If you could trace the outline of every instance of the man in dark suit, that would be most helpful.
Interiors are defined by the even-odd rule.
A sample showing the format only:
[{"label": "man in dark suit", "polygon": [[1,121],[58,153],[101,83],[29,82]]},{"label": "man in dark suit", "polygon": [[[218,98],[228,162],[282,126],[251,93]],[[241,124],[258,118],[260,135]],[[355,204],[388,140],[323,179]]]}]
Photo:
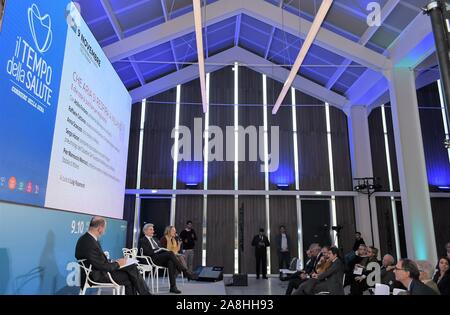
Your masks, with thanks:
[{"label": "man in dark suit", "polygon": [[332,262],[331,266],[325,271],[317,276],[315,278],[319,281],[314,288],[312,293],[316,294],[320,292],[328,292],[332,295],[344,295],[343,281],[344,271],[344,266],[342,261],[338,258],[339,249],[335,247],[331,247],[328,253],[329,260]]},{"label": "man in dark suit", "polygon": [[[129,265],[125,267],[127,261],[123,257],[114,262],[109,262],[102,249],[98,239],[105,233],[106,227],[106,222],[104,218],[96,216],[91,219],[88,232],[79,238],[75,251],[75,256],[78,261],[84,259],[87,266],[92,265],[92,270],[90,276],[90,280],[97,282],[111,282],[107,274],[109,272],[116,283],[125,286],[125,293],[128,295],[135,295],[137,291],[141,295],[150,295],[145,283],[138,270],[136,265]],[[84,286],[86,276],[84,272],[81,272],[81,285]]]},{"label": "man in dark suit", "polygon": [[264,233],[264,229],[260,227],[259,234],[255,235],[252,241],[252,246],[256,247],[255,248],[256,270],[257,279],[259,279],[260,275],[260,271],[262,271],[263,279],[267,279],[267,252],[266,248],[270,246],[270,245],[269,241],[267,237]]},{"label": "man in dark suit", "polygon": [[394,272],[395,266],[395,260],[393,256],[389,254],[387,254],[383,257],[382,264],[382,265],[380,269],[380,284],[384,284],[389,286],[391,293],[395,288],[404,289],[405,291],[405,287],[398,281],[396,281]]},{"label": "man in dark suit", "polygon": [[419,280],[420,274],[417,264],[413,261],[409,259],[400,259],[397,264],[394,271],[396,280],[402,283],[407,290],[409,295],[437,295],[437,293],[432,289]]},{"label": "man in dark suit", "polygon": [[[278,258],[279,266],[279,270],[284,269],[288,269],[289,267],[290,255],[290,239],[286,232],[286,229],[284,225],[281,225],[279,230],[280,232],[276,237],[276,242]],[[282,274],[280,270],[280,279]]]},{"label": "man in dark suit", "polygon": [[285,293],[287,295],[291,295],[295,288],[297,290],[299,286],[308,279],[308,276],[314,272],[317,265],[322,255],[321,248],[318,244],[311,244],[310,248],[307,251],[307,255],[308,259],[305,265],[304,270],[298,271],[287,278],[289,282],[287,289]]},{"label": "man in dark suit", "polygon": [[182,292],[177,288],[176,283],[176,272],[179,271],[184,273],[188,279],[196,279],[197,277],[184,267],[177,258],[173,252],[161,247],[158,241],[153,237],[154,233],[154,225],[150,223],[144,225],[143,229],[144,235],[139,242],[139,247],[141,250],[143,256],[148,256],[152,259],[153,263],[159,266],[167,267],[168,269],[170,285],[170,292],[178,294]]}]

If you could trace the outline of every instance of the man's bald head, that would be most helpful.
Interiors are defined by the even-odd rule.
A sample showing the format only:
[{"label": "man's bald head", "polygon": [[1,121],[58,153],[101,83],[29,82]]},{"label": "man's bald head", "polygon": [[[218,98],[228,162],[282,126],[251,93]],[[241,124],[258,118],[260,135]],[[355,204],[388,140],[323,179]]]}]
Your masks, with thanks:
[{"label": "man's bald head", "polygon": [[387,267],[388,266],[393,266],[395,264],[395,260],[393,256],[389,254],[385,254],[387,255],[384,255],[383,260],[382,262],[383,266]]},{"label": "man's bald head", "polygon": [[91,220],[89,226],[89,232],[93,233],[94,234],[98,237],[104,234],[106,227],[106,221],[103,217],[99,216],[94,216]]}]

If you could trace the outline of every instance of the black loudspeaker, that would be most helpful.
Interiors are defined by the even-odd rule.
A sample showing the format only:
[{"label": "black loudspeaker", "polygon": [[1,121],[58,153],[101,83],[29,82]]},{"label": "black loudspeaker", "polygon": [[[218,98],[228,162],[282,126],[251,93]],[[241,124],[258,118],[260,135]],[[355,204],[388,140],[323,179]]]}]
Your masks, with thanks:
[{"label": "black loudspeaker", "polygon": [[232,285],[235,286],[248,286],[248,278],[247,274],[234,274],[233,276],[233,280]]},{"label": "black loudspeaker", "polygon": [[200,267],[197,271],[198,277],[197,281],[214,282],[223,280],[223,267],[219,266],[215,266],[211,267],[212,266],[207,266],[205,267]]}]

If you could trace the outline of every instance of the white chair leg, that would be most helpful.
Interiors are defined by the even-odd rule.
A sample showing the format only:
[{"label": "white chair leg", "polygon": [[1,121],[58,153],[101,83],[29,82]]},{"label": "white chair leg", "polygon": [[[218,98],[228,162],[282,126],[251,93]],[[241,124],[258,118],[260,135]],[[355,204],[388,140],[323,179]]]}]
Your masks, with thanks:
[{"label": "white chair leg", "polygon": [[166,277],[167,275],[167,281],[169,289],[170,289],[170,279],[168,273],[168,269],[165,269],[165,273],[166,271],[167,273]]},{"label": "white chair leg", "polygon": [[[163,271],[163,284],[164,284],[166,277],[166,270],[168,269],[164,268]],[[169,286],[170,288],[170,285]]]},{"label": "white chair leg", "polygon": [[156,272],[156,279],[155,277],[156,285],[156,292],[159,293],[159,271],[157,267]]}]

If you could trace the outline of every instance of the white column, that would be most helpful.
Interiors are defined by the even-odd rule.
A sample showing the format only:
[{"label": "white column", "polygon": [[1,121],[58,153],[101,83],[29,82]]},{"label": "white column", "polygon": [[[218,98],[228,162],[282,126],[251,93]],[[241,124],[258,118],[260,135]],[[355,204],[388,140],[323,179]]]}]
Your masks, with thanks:
[{"label": "white column", "polygon": [[434,229],[424,152],[416,90],[414,72],[408,68],[395,68],[386,73],[389,85],[397,160],[402,202],[407,250],[408,258],[415,259],[435,261],[437,257]]},{"label": "white column", "polygon": [[[348,116],[348,123],[351,158],[352,172],[354,178],[373,177],[372,158],[371,153],[367,106],[354,105],[349,109]],[[357,230],[362,233],[362,236],[366,243],[374,246],[380,249],[379,233],[376,206],[374,197],[371,198],[372,218],[372,225],[374,237],[372,241],[370,213],[369,208],[369,203],[367,195],[360,194],[354,198],[355,208],[355,218]]]}]

